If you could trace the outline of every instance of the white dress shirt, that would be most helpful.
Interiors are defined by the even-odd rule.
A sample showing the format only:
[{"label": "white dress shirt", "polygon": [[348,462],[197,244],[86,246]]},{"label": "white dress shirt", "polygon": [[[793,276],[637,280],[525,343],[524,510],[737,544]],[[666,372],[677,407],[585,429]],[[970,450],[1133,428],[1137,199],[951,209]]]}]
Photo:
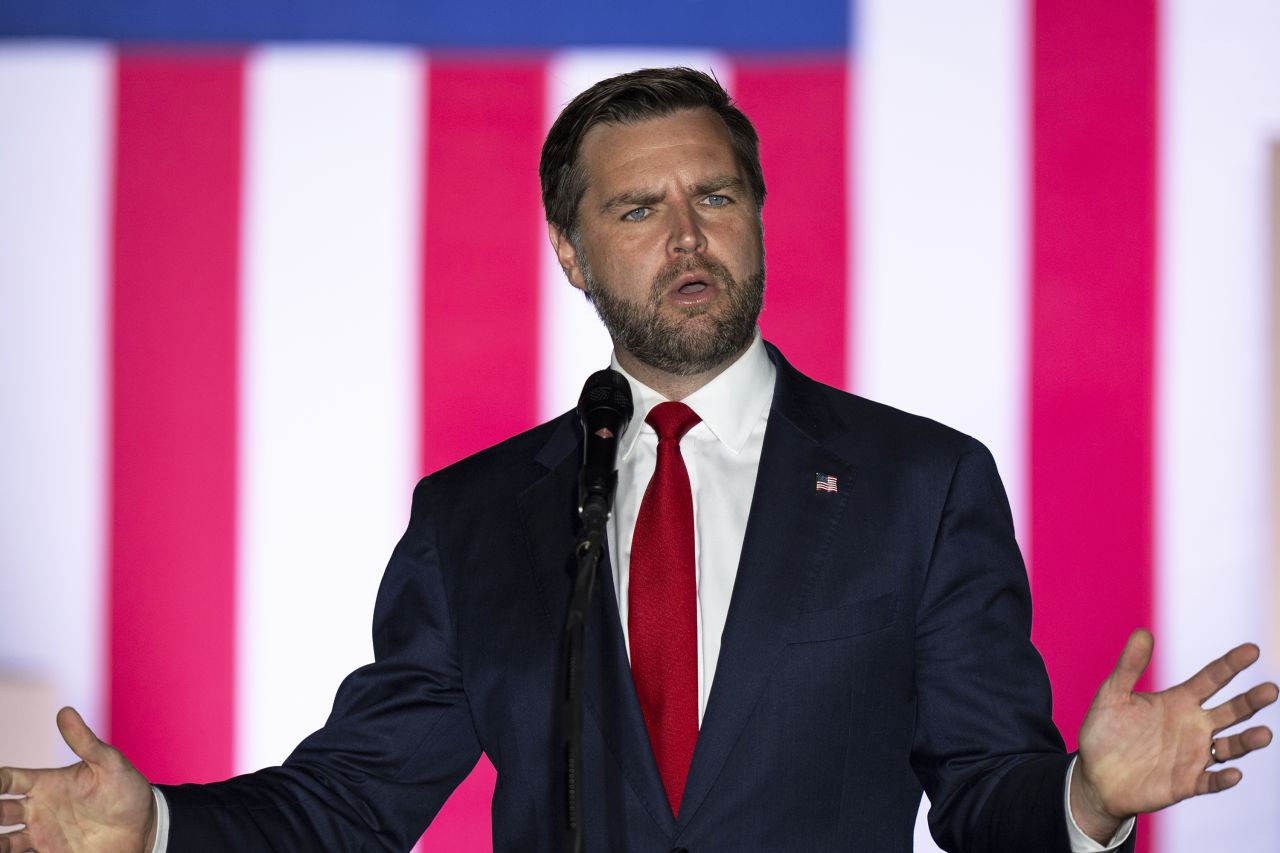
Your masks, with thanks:
[{"label": "white dress shirt", "polygon": [[[707,384],[682,401],[703,419],[687,432],[679,446],[688,472],[693,500],[698,629],[698,716],[701,724],[714,674],[751,506],[776,373],[758,333],[753,343],[735,362]],[[657,433],[644,421],[651,409],[667,399],[629,375],[614,359],[613,368],[623,374],[631,385],[634,413],[618,447],[618,489],[608,531],[614,587],[623,631],[629,652],[628,609],[629,570],[634,528],[644,493],[656,467]]]},{"label": "white dress shirt", "polygon": [[[682,401],[703,419],[682,438],[680,448],[689,476],[693,500],[698,627],[699,719],[701,723],[712,684],[746,530],[777,373],[758,333],[747,351],[717,377]],[[627,591],[634,527],[644,493],[656,466],[657,435],[645,421],[650,409],[667,399],[622,370],[615,357],[612,366],[626,377],[631,387],[634,409],[632,420],[620,440],[618,451],[618,489],[608,531],[614,587],[624,637],[629,648]],[[1081,832],[1070,813],[1069,792],[1074,759],[1068,769],[1064,809],[1073,853],[1096,853],[1113,850],[1127,839],[1134,821],[1127,821],[1105,847]],[[165,798],[155,789],[159,823],[154,853],[166,853],[169,815]]]}]

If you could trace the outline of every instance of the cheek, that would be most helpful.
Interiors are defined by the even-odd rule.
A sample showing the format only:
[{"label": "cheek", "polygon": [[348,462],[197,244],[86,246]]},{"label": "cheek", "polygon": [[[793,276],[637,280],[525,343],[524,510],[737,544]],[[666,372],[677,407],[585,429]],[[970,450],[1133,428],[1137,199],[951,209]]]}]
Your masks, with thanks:
[{"label": "cheek", "polygon": [[619,240],[607,246],[602,246],[598,252],[592,255],[592,269],[600,279],[608,275],[608,281],[620,287],[641,282],[647,286],[657,274],[665,260],[664,245],[652,240],[631,239]]},{"label": "cheek", "polygon": [[648,298],[650,287],[653,277],[650,270],[634,261],[628,256],[615,250],[602,257],[599,262],[592,260],[591,269],[596,284],[618,298],[632,302],[641,302]]},{"label": "cheek", "polygon": [[723,234],[718,252],[720,259],[730,267],[737,278],[754,273],[759,268],[763,260],[761,237],[757,226],[753,224],[742,224]]}]

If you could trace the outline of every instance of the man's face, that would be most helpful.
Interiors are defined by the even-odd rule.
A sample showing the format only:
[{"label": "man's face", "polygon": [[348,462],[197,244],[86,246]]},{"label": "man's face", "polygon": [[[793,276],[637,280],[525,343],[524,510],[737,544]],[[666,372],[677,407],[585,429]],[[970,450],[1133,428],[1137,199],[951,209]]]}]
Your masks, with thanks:
[{"label": "man's face", "polygon": [[581,156],[588,184],[579,208],[579,233],[572,239],[552,226],[552,240],[570,281],[591,299],[625,362],[627,355],[662,372],[690,376],[724,366],[750,343],[763,300],[764,277],[762,236],[756,203],[734,156],[727,127],[712,111],[699,109],[629,124],[596,126],[583,138]]}]

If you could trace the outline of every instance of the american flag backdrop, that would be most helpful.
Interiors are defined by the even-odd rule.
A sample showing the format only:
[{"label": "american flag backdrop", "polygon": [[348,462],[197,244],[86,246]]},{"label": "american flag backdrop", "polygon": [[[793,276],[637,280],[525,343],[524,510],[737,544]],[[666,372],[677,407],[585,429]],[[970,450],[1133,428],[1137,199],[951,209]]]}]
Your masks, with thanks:
[{"label": "american flag backdrop", "polygon": [[[976,5],[919,0],[655,0],[643,10],[572,0],[547,8],[506,0],[469,4],[232,2],[225,4],[7,0],[0,12],[0,683],[41,686],[48,711],[23,739],[52,744],[54,708],[71,703],[155,781],[208,780],[278,762],[323,720],[340,677],[372,656],[368,622],[381,569],[406,521],[415,478],[571,407],[586,375],[607,362],[609,342],[580,295],[567,285],[547,245],[535,174],[540,140],[560,106],[596,79],[641,66],[684,64],[714,71],[758,125],[770,195],[764,212],[769,281],[763,328],[797,366],[822,380],[959,427],[992,447],[1011,497],[1036,601],[1035,636],[1054,680],[1056,716],[1069,741],[1132,627],[1154,628],[1157,659],[1146,686],[1168,686],[1238,641],[1263,643],[1262,677],[1280,669],[1280,7],[1274,0],[994,0]],[[1244,760],[1240,789],[1180,806],[1148,823],[1140,850],[1272,852],[1280,833],[1280,757],[1276,750]],[[485,851],[493,770],[484,760],[423,839],[430,849]]]}]

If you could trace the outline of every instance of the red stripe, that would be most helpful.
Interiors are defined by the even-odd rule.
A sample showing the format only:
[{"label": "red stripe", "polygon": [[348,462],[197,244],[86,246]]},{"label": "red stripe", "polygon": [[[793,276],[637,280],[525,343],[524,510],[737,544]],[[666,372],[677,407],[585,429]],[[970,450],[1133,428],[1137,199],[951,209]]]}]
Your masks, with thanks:
[{"label": "red stripe", "polygon": [[[543,130],[544,72],[540,61],[451,59],[433,59],[428,70],[422,316],[422,471],[432,471],[534,425],[537,417],[539,247],[545,238],[536,167]],[[425,848],[483,852],[491,849],[490,804],[496,773],[485,759],[446,804],[422,840]]]},{"label": "red stripe", "polygon": [[233,767],[237,306],[242,70],[239,58],[125,54],[118,62],[112,279],[111,454],[108,706],[111,738],[151,780],[201,781],[230,776]]},{"label": "red stripe", "polygon": [[1115,662],[1131,629],[1152,624],[1154,322],[1156,233],[1157,27],[1155,0],[1118,4],[1105,0],[1039,0],[1033,13],[1033,182],[1031,398],[1031,475],[1032,577],[1036,608],[1035,638],[1046,659],[1055,687],[1056,718],[1071,746],[1092,696]]},{"label": "red stripe", "polygon": [[846,333],[851,305],[846,199],[852,197],[847,173],[848,147],[846,119],[850,81],[847,57],[824,59],[738,60],[734,77],[734,96],[761,136],[761,159],[769,192],[764,212],[768,282],[761,330],[801,369],[818,380],[844,388],[848,371]]},{"label": "red stripe", "polygon": [[543,69],[540,61],[433,59],[428,71],[422,319],[422,469],[430,472],[534,425],[537,411],[538,305],[539,248],[544,239],[536,163],[543,130]]}]

